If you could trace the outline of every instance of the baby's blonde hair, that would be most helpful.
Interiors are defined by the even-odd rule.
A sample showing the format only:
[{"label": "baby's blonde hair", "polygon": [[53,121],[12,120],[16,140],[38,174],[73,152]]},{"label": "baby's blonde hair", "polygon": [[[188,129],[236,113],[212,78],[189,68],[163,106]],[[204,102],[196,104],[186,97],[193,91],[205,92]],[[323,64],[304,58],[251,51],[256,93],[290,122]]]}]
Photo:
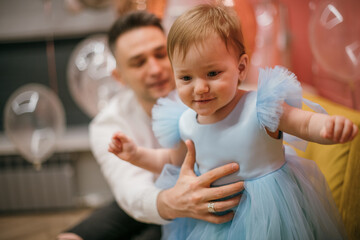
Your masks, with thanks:
[{"label": "baby's blonde hair", "polygon": [[203,4],[193,8],[182,15],[174,22],[168,34],[167,46],[167,50],[171,63],[176,50],[184,59],[190,47],[194,44],[203,44],[210,35],[217,34],[222,39],[228,49],[229,43],[236,50],[239,58],[245,53],[244,39],[239,20],[235,12],[232,8],[226,7],[220,4]]}]

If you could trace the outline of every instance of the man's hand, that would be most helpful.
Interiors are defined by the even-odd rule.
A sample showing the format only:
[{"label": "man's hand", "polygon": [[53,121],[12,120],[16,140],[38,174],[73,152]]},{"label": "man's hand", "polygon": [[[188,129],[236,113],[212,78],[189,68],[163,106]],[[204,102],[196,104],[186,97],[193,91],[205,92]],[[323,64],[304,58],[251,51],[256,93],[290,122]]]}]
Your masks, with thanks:
[{"label": "man's hand", "polygon": [[[160,216],[165,219],[172,219],[180,217],[189,217],[199,219],[218,224],[230,221],[233,217],[234,213],[230,212],[224,215],[219,216],[209,212],[208,207],[209,202],[236,194],[244,189],[244,183],[240,182],[218,187],[210,187],[211,183],[220,178],[235,172],[239,169],[238,164],[234,163],[228,164],[212,170],[200,176],[196,176],[194,172],[195,156],[195,148],[193,142],[187,139],[186,144],[188,151],[181,169],[179,179],[174,187],[163,191],[159,195],[157,201],[157,205]],[[220,212],[231,209],[233,207],[238,205],[241,197],[241,195],[226,200],[214,202],[214,209],[216,212]]]}]

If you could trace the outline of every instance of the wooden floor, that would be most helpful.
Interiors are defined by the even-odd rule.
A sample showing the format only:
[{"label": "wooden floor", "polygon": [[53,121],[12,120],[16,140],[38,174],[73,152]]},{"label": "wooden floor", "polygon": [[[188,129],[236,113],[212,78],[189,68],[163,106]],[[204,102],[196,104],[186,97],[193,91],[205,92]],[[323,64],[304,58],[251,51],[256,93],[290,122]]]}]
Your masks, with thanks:
[{"label": "wooden floor", "polygon": [[84,209],[79,209],[60,211],[30,213],[18,214],[20,213],[12,214],[4,214],[0,215],[0,240],[55,240],[58,233],[62,232],[64,230],[80,221],[90,214],[94,210],[90,208]]}]

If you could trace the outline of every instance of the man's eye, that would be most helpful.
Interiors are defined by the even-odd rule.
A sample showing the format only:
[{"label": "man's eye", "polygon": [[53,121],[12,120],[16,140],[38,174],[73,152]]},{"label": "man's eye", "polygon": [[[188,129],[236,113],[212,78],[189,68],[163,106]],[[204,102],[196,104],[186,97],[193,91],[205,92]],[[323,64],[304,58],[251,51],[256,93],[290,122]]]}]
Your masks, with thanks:
[{"label": "man's eye", "polygon": [[145,62],[145,60],[138,60],[140,61],[132,62],[131,65],[133,67],[141,67]]},{"label": "man's eye", "polygon": [[167,57],[167,54],[165,50],[164,52],[160,52],[155,55],[157,57],[155,58],[162,59],[164,58]]},{"label": "man's eye", "polygon": [[217,76],[220,72],[216,71],[212,71],[208,73],[207,76],[209,77],[213,77]]}]

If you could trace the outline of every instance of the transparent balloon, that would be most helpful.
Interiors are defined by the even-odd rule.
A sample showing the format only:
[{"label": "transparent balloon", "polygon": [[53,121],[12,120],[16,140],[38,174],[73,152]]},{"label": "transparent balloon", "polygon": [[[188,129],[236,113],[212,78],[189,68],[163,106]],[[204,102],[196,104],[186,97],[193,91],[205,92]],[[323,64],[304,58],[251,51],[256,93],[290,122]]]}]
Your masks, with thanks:
[{"label": "transparent balloon", "polygon": [[342,81],[349,82],[360,80],[360,22],[359,18],[360,10],[360,1],[356,0],[348,0],[344,1],[340,0],[323,0],[317,4],[312,12],[309,24],[309,39],[312,52],[317,63],[328,73]]},{"label": "transparent balloon", "polygon": [[[271,67],[278,65],[289,67],[290,63],[289,54],[290,51],[288,41],[289,41],[288,26],[288,18],[287,14],[288,10],[286,6],[279,1],[267,1],[262,0],[254,3],[255,14],[257,26],[256,30],[255,43],[253,55],[251,57],[249,72],[246,80],[245,81],[253,85],[258,83],[259,70],[260,68]],[[244,27],[244,32],[248,31]]]},{"label": "transparent balloon", "polygon": [[73,51],[70,58],[67,69],[67,76],[68,84],[72,97],[78,105],[88,116],[93,117],[102,109],[106,106],[112,97],[124,89],[126,89],[112,78],[111,73],[116,66],[115,60],[107,45],[107,39],[105,35],[94,35],[80,42]]},{"label": "transparent balloon", "polygon": [[40,170],[41,163],[51,156],[56,146],[56,141],[60,138],[64,131],[65,127],[65,116],[63,107],[59,99],[55,93],[45,86],[38,84],[28,84],[16,90],[10,97],[6,103],[5,107],[4,118],[5,132],[8,137],[22,156]]}]

